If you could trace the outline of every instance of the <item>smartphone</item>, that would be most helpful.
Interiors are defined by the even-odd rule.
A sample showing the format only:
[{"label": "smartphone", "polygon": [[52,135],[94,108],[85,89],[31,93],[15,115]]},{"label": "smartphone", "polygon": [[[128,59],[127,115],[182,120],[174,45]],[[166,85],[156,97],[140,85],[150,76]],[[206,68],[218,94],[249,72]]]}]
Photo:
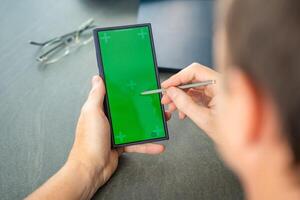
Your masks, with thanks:
[{"label": "smartphone", "polygon": [[151,27],[151,24],[139,24],[133,25],[103,28],[97,28],[93,30],[99,73],[103,79],[106,86],[105,111],[111,126],[112,147],[117,147],[156,141],[166,140],[169,138],[163,106],[161,104],[161,94],[141,95],[141,92],[148,90],[159,89],[160,87],[157,68],[157,64]]}]

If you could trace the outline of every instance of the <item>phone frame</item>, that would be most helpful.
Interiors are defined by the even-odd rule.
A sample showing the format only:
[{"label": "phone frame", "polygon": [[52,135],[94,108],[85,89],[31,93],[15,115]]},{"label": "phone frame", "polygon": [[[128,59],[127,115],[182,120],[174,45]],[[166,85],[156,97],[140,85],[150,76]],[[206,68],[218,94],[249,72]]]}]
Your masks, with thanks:
[{"label": "phone frame", "polygon": [[[95,45],[97,61],[99,72],[100,77],[104,80],[104,83],[106,86],[104,67],[103,68],[102,56],[100,47],[101,43],[99,41],[98,32],[103,31],[107,31],[124,29],[135,28],[144,27],[148,27],[150,40],[151,43],[152,55],[153,58],[155,71],[156,81],[158,89],[160,89],[160,80],[158,76],[158,69],[157,60],[156,56],[154,43],[153,39],[152,28],[150,23],[143,23],[141,24],[128,25],[109,27],[97,28],[93,29],[94,43]],[[115,144],[113,127],[112,124],[112,120],[110,111],[108,95],[106,95],[105,94],[104,105],[104,111],[109,121],[111,129],[111,142],[112,148],[122,147],[137,144],[141,144],[160,141],[167,140],[169,139],[169,135],[166,121],[165,112],[163,105],[160,102],[160,107],[161,109],[163,122],[164,126],[165,136],[160,138],[149,139],[145,140],[132,142],[121,144]],[[163,98],[162,97],[161,93],[159,93],[159,99]],[[107,87],[105,87],[106,93],[107,94]]]}]

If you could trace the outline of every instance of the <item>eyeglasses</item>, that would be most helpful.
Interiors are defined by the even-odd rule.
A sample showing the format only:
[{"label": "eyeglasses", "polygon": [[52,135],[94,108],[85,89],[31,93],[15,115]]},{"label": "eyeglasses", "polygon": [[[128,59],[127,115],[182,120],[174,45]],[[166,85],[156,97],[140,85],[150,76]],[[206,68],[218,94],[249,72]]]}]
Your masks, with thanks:
[{"label": "eyeglasses", "polygon": [[95,27],[94,23],[94,19],[89,19],[78,27],[78,29],[72,32],[62,35],[63,36],[56,37],[45,42],[40,42],[30,41],[30,44],[33,45],[40,46],[36,60],[44,64],[49,64],[54,63],[60,60],[64,57],[75,51],[82,46],[89,44],[93,39],[91,29]]}]

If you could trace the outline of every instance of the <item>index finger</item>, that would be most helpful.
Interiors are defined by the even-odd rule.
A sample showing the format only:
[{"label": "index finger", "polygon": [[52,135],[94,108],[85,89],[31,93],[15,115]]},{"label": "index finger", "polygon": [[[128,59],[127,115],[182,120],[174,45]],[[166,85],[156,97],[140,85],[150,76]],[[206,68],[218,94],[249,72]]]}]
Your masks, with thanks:
[{"label": "index finger", "polygon": [[215,79],[216,77],[216,72],[209,68],[197,63],[194,63],[182,70],[176,74],[172,76],[161,84],[161,85],[163,88],[167,88],[173,86],[177,86],[183,84],[195,82],[200,81],[205,81],[211,79]]},{"label": "index finger", "polygon": [[128,146],[124,147],[123,151],[129,153],[140,153],[149,154],[153,154],[153,155],[162,153],[165,149],[166,148],[162,145],[161,144],[147,143],[148,144],[143,144]]}]

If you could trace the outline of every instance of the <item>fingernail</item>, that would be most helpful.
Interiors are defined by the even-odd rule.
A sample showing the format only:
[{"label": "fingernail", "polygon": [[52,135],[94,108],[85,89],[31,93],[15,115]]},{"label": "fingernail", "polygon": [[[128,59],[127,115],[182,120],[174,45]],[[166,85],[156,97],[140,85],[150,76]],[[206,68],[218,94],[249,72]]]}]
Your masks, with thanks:
[{"label": "fingernail", "polygon": [[93,85],[94,84],[99,82],[99,77],[100,76],[97,75],[93,76],[92,81]]},{"label": "fingernail", "polygon": [[163,95],[161,99],[161,103],[163,104],[165,100],[165,96]]}]

